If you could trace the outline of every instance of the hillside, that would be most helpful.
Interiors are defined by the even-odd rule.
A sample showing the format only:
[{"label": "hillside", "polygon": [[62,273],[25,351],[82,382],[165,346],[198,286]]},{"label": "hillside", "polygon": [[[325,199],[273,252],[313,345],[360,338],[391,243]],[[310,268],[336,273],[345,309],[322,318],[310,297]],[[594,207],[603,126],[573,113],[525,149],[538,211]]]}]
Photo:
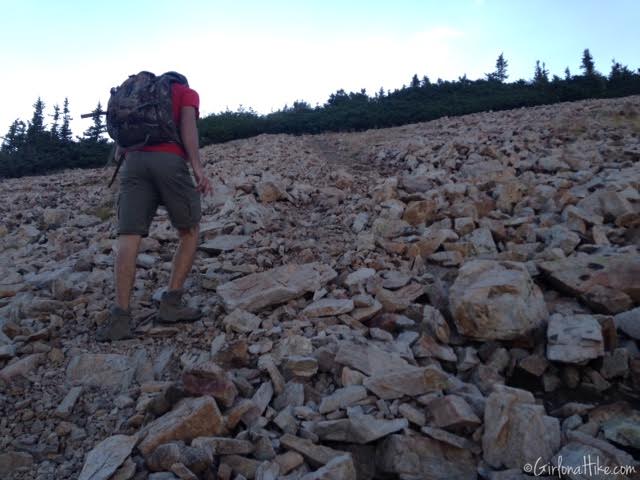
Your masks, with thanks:
[{"label": "hillside", "polygon": [[96,343],[93,335],[113,297],[112,271],[117,188],[107,189],[111,169],[73,170],[54,175],[5,180],[0,183],[0,415],[0,477],[24,479],[229,479],[387,479],[523,479],[527,462],[582,466],[584,456],[597,457],[601,465],[631,467],[640,453],[640,147],[640,96],[608,100],[594,100],[452,118],[382,130],[301,136],[267,135],[205,147],[201,152],[216,193],[203,201],[202,244],[188,285],[189,301],[206,310],[203,322],[169,327],[155,324],[156,301],[167,282],[176,238],[162,209],[143,245],[132,303],[137,338],[111,344]]}]

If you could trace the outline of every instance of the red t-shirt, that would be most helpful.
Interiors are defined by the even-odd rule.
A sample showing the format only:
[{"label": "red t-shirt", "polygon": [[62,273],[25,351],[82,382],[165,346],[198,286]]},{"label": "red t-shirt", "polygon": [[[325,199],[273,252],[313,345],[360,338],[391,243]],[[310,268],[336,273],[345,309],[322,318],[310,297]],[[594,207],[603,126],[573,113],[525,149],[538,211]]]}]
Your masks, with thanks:
[{"label": "red t-shirt", "polygon": [[[172,86],[172,97],[173,119],[179,131],[180,125],[181,108],[185,106],[190,106],[196,108],[196,118],[199,118],[199,96],[196,91],[182,84],[174,83]],[[140,148],[140,151],[161,152],[173,153],[186,159],[186,153],[184,149],[180,144],[174,143],[163,143],[161,144],[150,145]]]}]

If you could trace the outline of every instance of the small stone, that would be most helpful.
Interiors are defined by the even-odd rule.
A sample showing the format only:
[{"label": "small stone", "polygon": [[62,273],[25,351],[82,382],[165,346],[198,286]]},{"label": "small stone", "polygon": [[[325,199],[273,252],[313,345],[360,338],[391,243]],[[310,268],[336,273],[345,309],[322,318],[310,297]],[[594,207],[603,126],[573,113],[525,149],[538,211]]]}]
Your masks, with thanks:
[{"label": "small stone", "polygon": [[319,408],[320,413],[325,414],[354,404],[362,400],[367,397],[367,391],[363,386],[354,385],[338,389],[329,396],[322,399]]},{"label": "small stone", "polygon": [[425,436],[396,435],[388,436],[384,441],[379,443],[376,453],[376,463],[381,471],[390,474],[394,474],[400,478],[440,479],[449,478],[459,480],[473,480],[477,479],[476,463],[470,451],[458,448]]},{"label": "small stone", "polygon": [[114,354],[91,354],[87,353],[73,357],[69,363],[66,372],[67,380],[72,383],[95,387],[110,388],[123,390],[127,388],[133,379],[136,370],[136,366],[132,359],[124,355]]},{"label": "small stone", "polygon": [[360,415],[354,415],[347,419],[333,420],[318,422],[314,425],[314,432],[321,440],[351,443],[366,444],[409,427],[406,419],[385,420],[376,418],[372,416],[359,414]]},{"label": "small stone", "polygon": [[434,218],[437,206],[433,200],[425,200],[421,201],[415,201],[408,204],[403,216],[403,220],[413,226],[422,225]]},{"label": "small stone", "polygon": [[625,348],[617,348],[611,353],[605,353],[601,370],[602,376],[606,379],[612,379],[618,377],[625,377],[629,370],[629,351]]},{"label": "small stone", "polygon": [[332,459],[327,464],[316,471],[303,476],[300,480],[356,480],[356,470],[351,455],[346,454]]},{"label": "small stone", "polygon": [[224,437],[196,437],[191,443],[192,447],[197,447],[209,453],[213,456],[234,454],[239,455],[247,455],[252,453],[255,449],[254,445],[249,441]]},{"label": "small stone", "polygon": [[223,418],[214,399],[207,396],[206,397],[188,398],[181,400],[171,411],[148,424],[142,431],[142,440],[138,446],[142,454],[146,456],[150,455],[158,445],[175,440],[182,440],[189,441],[198,437],[216,435],[224,431],[225,427]]},{"label": "small stone", "polygon": [[248,426],[250,426],[260,417],[271,402],[274,392],[272,383],[269,381],[261,384],[259,388],[256,391],[251,400],[254,407],[246,412],[242,417],[242,421]]},{"label": "small stone", "polygon": [[258,360],[258,368],[267,371],[272,381],[275,394],[278,395],[282,394],[285,388],[285,381],[282,375],[278,369],[271,355],[262,355]]},{"label": "small stone", "polygon": [[558,361],[568,363],[581,363],[602,356],[604,352],[602,329],[597,320],[592,315],[575,315],[567,317],[554,313],[550,319],[547,330],[547,358],[552,361]]},{"label": "small stone", "polygon": [[375,339],[387,342],[392,342],[394,339],[392,334],[388,332],[378,328],[370,328],[369,333],[372,339]]},{"label": "small stone", "polygon": [[353,300],[349,299],[342,299],[327,298],[316,301],[306,308],[301,312],[311,318],[333,316],[349,313],[355,308],[354,305]]},{"label": "small stone", "polygon": [[362,385],[365,377],[363,374],[355,370],[353,370],[348,367],[343,367],[341,377],[341,382],[344,387],[355,385]]},{"label": "small stone", "polygon": [[351,289],[353,289],[359,286],[366,284],[367,280],[372,277],[376,274],[375,270],[371,268],[362,268],[358,270],[351,273],[345,278],[344,283],[345,286]]},{"label": "small stone", "polygon": [[461,253],[457,251],[443,251],[441,252],[437,252],[427,256],[427,259],[431,262],[440,265],[444,267],[455,267],[459,266],[463,263],[464,259]]},{"label": "small stone", "polygon": [[640,340],[640,307],[615,315],[614,320],[616,327],[630,337],[636,340]]},{"label": "small stone", "polygon": [[605,438],[619,445],[636,449],[640,449],[640,415],[636,414],[615,417],[605,422],[602,426]]},{"label": "small stone", "polygon": [[436,308],[430,305],[424,305],[422,324],[426,327],[428,332],[442,343],[448,344],[450,339],[450,329],[441,312]]},{"label": "small stone", "polygon": [[318,361],[315,357],[293,356],[289,356],[284,359],[284,367],[285,371],[289,372],[293,375],[299,377],[311,377],[317,373],[318,369]]},{"label": "small stone", "polygon": [[288,449],[293,450],[299,453],[313,466],[318,467],[326,464],[334,458],[344,455],[345,452],[335,450],[325,446],[315,444],[309,440],[287,434],[286,434],[281,437],[280,441],[282,446]]},{"label": "small stone", "polygon": [[408,367],[403,370],[371,376],[363,382],[365,388],[384,400],[399,398],[406,395],[415,397],[429,392],[441,390],[447,387],[450,381],[448,374],[432,365],[424,368],[412,367]]},{"label": "small stone", "polygon": [[72,387],[64,398],[56,408],[54,415],[60,418],[64,419],[69,418],[72,413],[74,407],[82,392],[82,387]]},{"label": "small stone", "polygon": [[447,362],[457,362],[457,357],[454,351],[450,346],[438,344],[434,338],[428,335],[422,335],[417,342],[413,345],[412,350],[415,357],[418,358],[432,357]]},{"label": "small stone", "polygon": [[229,375],[221,368],[213,362],[206,362],[195,365],[183,374],[182,379],[184,385],[185,391],[194,396],[205,395],[210,395],[220,401],[227,407],[232,406],[238,393],[237,389]]},{"label": "small stone", "polygon": [[270,439],[266,436],[260,436],[256,442],[255,440],[255,449],[253,453],[253,457],[257,459],[262,461],[271,460],[275,458],[276,454]]},{"label": "small stone", "polygon": [[441,428],[474,428],[480,425],[481,421],[475,414],[471,408],[463,398],[456,395],[448,395],[434,400],[428,404],[428,409],[433,417],[434,425]]},{"label": "small stone", "polygon": [[104,440],[94,447],[87,455],[84,466],[79,476],[79,480],[108,480],[129,456],[138,440],[137,436],[115,435]]},{"label": "small stone", "polygon": [[218,236],[201,244],[198,248],[204,252],[217,255],[222,252],[233,251],[245,245],[249,241],[251,237],[243,235],[218,235]]},{"label": "small stone", "polygon": [[250,333],[256,330],[260,327],[261,322],[260,318],[250,313],[240,309],[236,309],[224,318],[223,323],[225,326],[238,333]]},{"label": "small stone", "polygon": [[166,443],[168,444],[159,445],[147,459],[146,463],[150,471],[158,471],[169,470],[174,463],[180,462],[181,456],[181,445],[177,443]]},{"label": "small stone", "polygon": [[16,377],[21,376],[25,377],[40,365],[46,357],[43,353],[35,353],[21,358],[18,360],[5,366],[0,372],[0,380],[7,382]]},{"label": "small stone", "polygon": [[198,477],[189,469],[184,464],[180,463],[176,463],[170,466],[170,471],[177,475],[180,480],[198,480]]},{"label": "small stone", "polygon": [[255,404],[250,400],[240,400],[237,405],[230,409],[226,413],[226,424],[229,429],[234,429],[241,420],[243,416],[252,414],[248,413],[254,411],[256,408]]},{"label": "small stone", "polygon": [[293,380],[286,383],[284,390],[279,396],[274,399],[273,406],[276,410],[281,410],[289,406],[295,407],[303,405],[305,399],[304,386],[301,384]]},{"label": "small stone", "polygon": [[459,436],[442,429],[435,428],[427,426],[421,428],[422,433],[434,439],[452,446],[470,451],[476,454],[481,453],[481,448],[476,444],[464,437]]},{"label": "small stone", "polygon": [[32,467],[34,460],[32,455],[25,452],[6,451],[1,453],[0,454],[0,474],[4,478],[13,478],[12,475],[14,472]]},{"label": "small stone", "polygon": [[296,420],[292,413],[292,407],[287,407],[280,412],[274,419],[273,421],[283,432],[295,435],[298,429],[298,425]]},{"label": "small stone", "polygon": [[278,464],[274,462],[264,462],[257,468],[256,473],[255,480],[277,480],[280,473],[280,468]]},{"label": "small stone", "polygon": [[12,358],[16,356],[16,346],[12,344],[8,344],[10,345],[4,345],[0,346],[0,361],[6,360],[10,360]]},{"label": "small stone", "polygon": [[526,357],[521,360],[518,365],[519,367],[533,375],[539,377],[543,374],[548,367],[549,363],[546,358],[540,355],[534,354]]},{"label": "small stone", "polygon": [[422,427],[426,425],[426,416],[424,411],[418,409],[407,403],[404,403],[399,406],[398,412],[405,418],[410,422],[419,426]]},{"label": "small stone", "polygon": [[454,230],[458,235],[463,236],[472,232],[475,228],[475,223],[472,217],[459,217],[454,220]]},{"label": "small stone", "polygon": [[376,292],[376,300],[381,303],[385,312],[393,313],[406,310],[414,301],[424,294],[425,290],[423,285],[416,283],[410,283],[410,284],[398,290],[388,290],[380,287]]},{"label": "small stone", "polygon": [[229,455],[221,458],[220,462],[228,465],[236,475],[242,475],[248,479],[254,479],[258,468],[261,462],[237,455]]}]

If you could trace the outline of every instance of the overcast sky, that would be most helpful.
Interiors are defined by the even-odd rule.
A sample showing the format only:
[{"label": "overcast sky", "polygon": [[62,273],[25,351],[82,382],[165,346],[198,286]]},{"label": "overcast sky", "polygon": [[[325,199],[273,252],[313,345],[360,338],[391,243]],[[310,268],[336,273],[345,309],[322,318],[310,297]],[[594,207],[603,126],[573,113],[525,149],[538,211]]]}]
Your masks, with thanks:
[{"label": "overcast sky", "polygon": [[634,69],[640,68],[640,0],[424,0],[218,1],[112,0],[100,2],[60,0],[56,1],[0,0],[0,52],[2,63],[0,98],[0,136],[15,118],[29,120],[36,97],[42,97],[49,115],[55,102],[61,105],[65,96],[69,97],[75,135],[80,135],[89,122],[79,120],[80,114],[91,111],[99,100],[106,104],[110,88],[122,82],[128,75],[145,69],[158,73],[174,69],[188,76],[191,86],[200,93],[202,114],[237,109],[240,104],[264,114],[300,99],[321,106],[336,89],[355,91],[365,88],[370,95],[381,89],[392,90],[410,82],[413,73],[435,79],[479,78],[493,70],[497,56],[502,52],[509,63],[509,80],[531,79],[536,59],[544,61],[552,74],[562,75],[566,66],[577,75],[583,48],[589,48],[601,73],[609,73],[612,57]]}]

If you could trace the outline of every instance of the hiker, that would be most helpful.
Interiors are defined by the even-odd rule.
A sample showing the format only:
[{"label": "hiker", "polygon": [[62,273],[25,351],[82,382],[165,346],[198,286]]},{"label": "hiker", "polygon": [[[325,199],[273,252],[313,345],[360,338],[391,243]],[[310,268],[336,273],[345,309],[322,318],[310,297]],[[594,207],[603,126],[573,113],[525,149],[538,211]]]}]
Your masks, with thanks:
[{"label": "hiker", "polygon": [[[174,256],[168,288],[161,297],[158,319],[162,322],[194,321],[201,317],[200,310],[185,305],[182,299],[184,283],[192,267],[199,237],[199,223],[201,215],[201,194],[207,195],[212,192],[212,186],[205,173],[199,156],[197,122],[199,114],[199,97],[197,92],[189,87],[185,77],[174,72],[167,72],[178,80],[166,85],[166,91],[171,93],[171,111],[174,123],[173,128],[180,141],[157,143],[150,142],[148,133],[142,145],[122,149],[121,142],[117,142],[116,159],[124,155],[117,209],[117,252],[114,271],[115,283],[115,303],[110,307],[107,321],[97,330],[97,341],[121,340],[132,337],[132,319],[129,307],[131,293],[135,278],[137,257],[141,238],[148,235],[150,225],[159,204],[163,204],[167,210],[172,226],[177,229],[180,241]],[[187,165],[191,165],[195,179],[195,186]],[[141,72],[154,78],[161,78],[147,72]],[[109,128],[110,113],[108,109],[107,122]],[[120,131],[116,133],[122,138],[125,132]]]}]

